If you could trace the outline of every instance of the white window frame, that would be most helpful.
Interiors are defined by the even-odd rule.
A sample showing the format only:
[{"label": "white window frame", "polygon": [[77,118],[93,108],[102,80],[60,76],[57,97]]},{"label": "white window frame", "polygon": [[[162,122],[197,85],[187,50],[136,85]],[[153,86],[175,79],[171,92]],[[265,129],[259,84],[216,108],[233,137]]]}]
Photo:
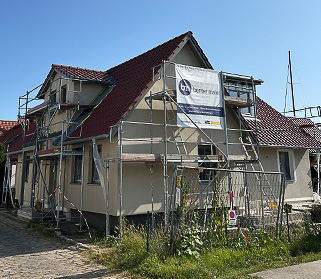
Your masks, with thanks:
[{"label": "white window frame", "polygon": [[280,173],[281,171],[281,165],[279,152],[286,152],[288,153],[289,163],[291,179],[284,179],[288,182],[293,182],[297,180],[296,175],[295,160],[294,151],[290,149],[278,149],[277,151],[278,169]]}]

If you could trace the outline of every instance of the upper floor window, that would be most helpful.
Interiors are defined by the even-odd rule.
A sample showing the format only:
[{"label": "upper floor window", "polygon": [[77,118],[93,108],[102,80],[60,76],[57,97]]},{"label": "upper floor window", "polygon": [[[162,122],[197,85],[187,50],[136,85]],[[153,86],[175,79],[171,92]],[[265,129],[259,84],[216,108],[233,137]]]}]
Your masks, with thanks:
[{"label": "upper floor window", "polygon": [[61,100],[60,98],[61,103],[66,103],[67,91],[66,86],[63,86],[61,89]]},{"label": "upper floor window", "polygon": [[[224,83],[225,88],[230,96],[235,97],[241,98],[254,101],[254,97],[255,97],[253,89],[253,86],[251,82],[228,82]],[[255,116],[254,106],[252,104],[251,106],[240,108],[241,113],[246,117],[246,116],[253,117]]]},{"label": "upper floor window", "polygon": [[56,91],[54,90],[49,93],[50,95],[49,94],[50,98],[50,102],[52,105],[57,103],[55,102],[57,101],[56,98]]}]

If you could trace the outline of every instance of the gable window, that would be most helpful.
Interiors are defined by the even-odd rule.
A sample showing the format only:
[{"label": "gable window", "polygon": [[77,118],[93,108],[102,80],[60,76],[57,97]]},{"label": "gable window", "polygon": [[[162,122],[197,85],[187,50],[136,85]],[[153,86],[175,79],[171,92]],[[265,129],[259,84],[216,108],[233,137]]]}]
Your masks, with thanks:
[{"label": "gable window", "polygon": [[284,173],[286,181],[287,180],[294,180],[293,160],[293,153],[288,151],[278,151],[279,167],[280,172]]},{"label": "gable window", "polygon": [[61,89],[61,103],[66,103],[66,95],[67,93],[66,86],[63,86]]},{"label": "gable window", "polygon": [[[203,157],[204,160],[209,159],[205,156],[210,155],[215,155],[216,153],[216,151],[214,147],[210,145],[199,145],[198,148],[198,155],[202,158],[200,158],[201,160]],[[212,179],[213,179],[215,175],[215,171],[206,169],[201,169],[199,174],[199,178],[200,182],[207,182]],[[199,164],[199,167],[210,168],[216,168],[217,166],[217,164],[216,163],[208,162],[204,162]]]},{"label": "gable window", "polygon": [[[74,182],[78,183],[82,181],[82,155],[79,154],[78,156],[78,154],[74,156]],[[83,153],[81,152],[84,150],[81,148],[78,148],[74,149],[74,151]]]},{"label": "gable window", "polygon": [[54,90],[49,93],[50,95],[50,101],[51,105],[56,104],[56,91]]},{"label": "gable window", "polygon": [[[100,183],[100,181],[98,173],[94,160],[94,158],[92,158],[92,178],[91,182],[94,183]],[[97,147],[100,159],[102,158],[102,147],[101,145],[97,145]]]}]

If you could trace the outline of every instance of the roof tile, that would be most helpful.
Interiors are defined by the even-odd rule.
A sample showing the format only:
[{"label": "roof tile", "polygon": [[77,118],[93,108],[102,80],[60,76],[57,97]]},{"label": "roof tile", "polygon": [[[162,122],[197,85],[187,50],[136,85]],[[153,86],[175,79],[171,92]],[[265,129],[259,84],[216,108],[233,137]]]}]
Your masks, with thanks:
[{"label": "roof tile", "polygon": [[277,111],[257,96],[257,116],[258,120],[256,126],[254,121],[247,119],[246,121],[253,130],[255,130],[257,124],[258,134],[258,138],[261,145],[291,147],[317,148],[321,148],[321,143],[305,131],[298,125],[287,117],[283,115]]},{"label": "roof tile", "polygon": [[[169,60],[175,52],[188,37],[188,35],[192,37],[191,32],[187,32],[138,56],[108,70],[107,73],[115,80],[116,86],[106,97],[96,109],[92,113],[88,119],[84,122],[82,129],[82,138],[93,137],[102,134],[109,134],[109,127],[116,124],[126,115],[139,99],[141,96],[152,83],[152,68],[157,65],[162,63],[163,60]],[[77,130],[73,133],[79,134]]]}]

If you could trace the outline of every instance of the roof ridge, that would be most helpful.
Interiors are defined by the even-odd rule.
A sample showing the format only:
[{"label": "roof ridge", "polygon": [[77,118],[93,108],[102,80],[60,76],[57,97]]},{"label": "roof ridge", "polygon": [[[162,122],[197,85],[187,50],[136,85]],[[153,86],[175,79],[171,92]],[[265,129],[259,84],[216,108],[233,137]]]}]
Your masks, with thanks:
[{"label": "roof ridge", "polygon": [[85,68],[77,67],[66,65],[52,64],[52,67],[64,67],[74,69],[81,70],[92,71],[102,73],[106,73],[107,71],[105,70],[103,71],[91,69]]},{"label": "roof ridge", "polygon": [[175,37],[175,38],[170,39],[167,41],[157,46],[142,53],[136,56],[121,63],[108,69],[107,72],[113,70],[113,69],[131,61],[144,55],[155,50],[156,49],[163,46],[163,45],[168,44],[168,43],[177,39],[180,37],[192,36],[193,34],[193,32],[192,31],[188,31],[184,33]]}]

